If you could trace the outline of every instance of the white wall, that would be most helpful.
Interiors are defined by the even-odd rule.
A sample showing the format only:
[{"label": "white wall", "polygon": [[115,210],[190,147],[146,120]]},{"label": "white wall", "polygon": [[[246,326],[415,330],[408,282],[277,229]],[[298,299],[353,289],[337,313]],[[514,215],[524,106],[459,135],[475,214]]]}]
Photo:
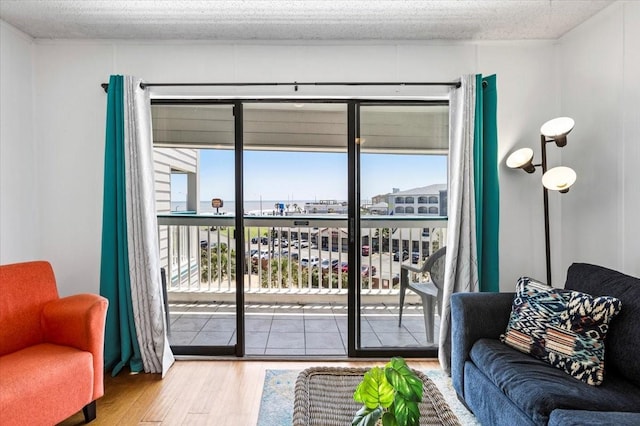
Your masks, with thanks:
[{"label": "white wall", "polygon": [[[504,167],[502,159],[516,147],[532,146],[538,155],[539,124],[561,113],[575,117],[577,125],[564,149],[550,149],[550,163],[571,165],[578,171],[579,182],[567,195],[550,197],[554,284],[561,285],[567,266],[574,261],[596,262],[639,275],[638,178],[631,171],[639,161],[638,82],[639,5],[633,2],[618,2],[557,42],[448,43],[248,43],[68,41],[32,41],[2,24],[2,190],[0,207],[2,214],[2,260],[41,256],[53,261],[63,295],[83,291],[98,292],[99,284],[103,168],[106,96],[99,86],[112,73],[133,74],[152,82],[245,81],[381,81],[452,80],[465,73],[497,73],[501,209],[500,266],[502,290],[510,290],[519,275],[544,276],[544,246],[540,179]],[[315,88],[298,91],[318,95],[344,94],[367,95],[366,89],[351,88],[341,89]],[[230,89],[224,93],[293,95],[289,88],[244,90]],[[22,92],[31,93],[31,48],[35,56],[33,104]],[[15,202],[30,206],[17,213],[10,211]],[[5,175],[20,176],[15,185],[8,185]]]},{"label": "white wall", "polygon": [[[63,292],[98,291],[99,281],[104,137],[106,96],[99,86],[111,73],[132,74],[151,82],[256,81],[446,81],[457,79],[461,74],[478,72],[498,74],[500,156],[504,156],[515,146],[537,143],[539,123],[555,115],[557,102],[555,74],[549,66],[555,50],[553,42],[480,44],[468,43],[406,43],[402,44],[340,43],[259,43],[248,44],[194,43],[38,41],[36,48],[36,104],[37,118],[36,137],[41,163],[42,236],[44,256],[55,261],[58,275],[64,277]],[[544,248],[541,202],[537,184],[525,176],[500,167],[503,189],[501,195],[501,289],[513,289],[516,277],[525,274],[544,277]],[[302,89],[297,93],[320,95],[366,93],[363,88]],[[267,93],[293,95],[290,88],[261,90],[260,94]],[[243,92],[233,89],[234,94],[256,94],[258,89]],[[524,228],[528,241],[522,242],[519,235]],[[395,89],[375,92],[396,94]],[[402,93],[414,93],[405,88]]]},{"label": "white wall", "polygon": [[562,210],[562,239],[559,245],[562,252],[561,265],[554,271],[559,273],[576,261],[599,264],[640,277],[640,176],[637,171],[640,160],[640,48],[640,2],[617,2],[568,34],[560,40],[561,92],[561,114],[575,117],[576,126],[569,138],[569,143],[562,151],[562,163],[572,166],[578,174],[578,181],[568,194],[561,196]]},{"label": "white wall", "polygon": [[[555,55],[554,42],[529,42],[525,43],[496,43],[482,45],[479,49],[479,72],[486,74],[497,71],[499,144],[498,151],[500,190],[500,276],[502,291],[513,291],[517,277],[528,276],[546,280],[544,226],[541,178],[540,170],[531,176],[519,170],[509,169],[504,163],[507,156],[516,149],[530,146],[535,152],[535,162],[540,162],[539,129],[541,124],[557,115],[559,101],[556,69],[552,66]],[[553,208],[550,216],[557,214]],[[558,228],[554,227],[553,231],[559,232]]]},{"label": "white wall", "polygon": [[33,42],[30,37],[0,20],[0,217],[0,264],[39,259],[41,252],[40,248],[41,240],[40,236],[38,186],[39,167],[36,158],[36,149],[33,136]]}]

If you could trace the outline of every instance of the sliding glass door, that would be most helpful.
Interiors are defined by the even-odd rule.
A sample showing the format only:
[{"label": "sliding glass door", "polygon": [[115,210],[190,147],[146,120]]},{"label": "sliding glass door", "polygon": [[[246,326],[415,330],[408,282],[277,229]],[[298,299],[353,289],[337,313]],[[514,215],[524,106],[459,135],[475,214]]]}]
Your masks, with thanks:
[{"label": "sliding glass door", "polygon": [[[359,238],[356,249],[360,264],[355,310],[357,353],[373,355],[387,352],[426,355],[436,352],[440,316],[436,305],[437,289],[431,282],[429,272],[424,266],[430,255],[444,245],[446,220],[448,125],[448,105],[440,103],[410,104],[361,102],[358,111],[359,133],[357,137],[359,158],[356,169],[359,192]],[[429,292],[424,298],[414,291],[404,290],[409,283],[415,283]]]},{"label": "sliding glass door", "polygon": [[237,354],[238,305],[236,301],[238,249],[235,236],[236,177],[237,173],[234,105],[189,103],[185,104],[154,102],[152,109],[156,192],[161,260],[163,271],[169,342],[175,354]]},{"label": "sliding glass door", "polygon": [[244,107],[243,159],[244,169],[244,224],[248,271],[245,277],[245,353],[250,356],[346,356],[347,322],[347,257],[349,246],[347,240],[347,133],[346,104],[339,102],[245,102]]},{"label": "sliding glass door", "polygon": [[403,284],[429,282],[430,273],[419,268],[444,244],[446,233],[448,106],[445,102],[415,102],[347,100],[156,100],[152,102],[157,202],[169,339],[175,353],[192,355],[283,356],[322,356],[326,357],[403,355],[422,356],[435,354],[439,317],[438,306],[425,310],[423,299],[410,289],[400,304]]}]

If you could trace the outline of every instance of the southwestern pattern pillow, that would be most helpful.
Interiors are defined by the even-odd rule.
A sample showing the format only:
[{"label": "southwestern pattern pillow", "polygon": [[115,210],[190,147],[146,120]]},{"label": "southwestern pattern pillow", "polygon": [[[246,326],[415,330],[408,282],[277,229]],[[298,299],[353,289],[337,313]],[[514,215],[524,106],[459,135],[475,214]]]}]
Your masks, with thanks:
[{"label": "southwestern pattern pillow", "polygon": [[504,343],[518,350],[543,360],[590,385],[600,385],[604,377],[604,342],[610,320],[620,312],[621,302],[616,298],[605,296],[595,298],[585,293],[561,289],[556,289],[526,277],[518,279],[510,320],[505,333],[500,337]]}]

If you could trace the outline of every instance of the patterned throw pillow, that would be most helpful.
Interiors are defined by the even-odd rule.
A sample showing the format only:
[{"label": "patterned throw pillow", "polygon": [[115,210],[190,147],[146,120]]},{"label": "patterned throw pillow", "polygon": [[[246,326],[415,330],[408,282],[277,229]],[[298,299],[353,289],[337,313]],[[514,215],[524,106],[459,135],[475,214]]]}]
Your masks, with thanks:
[{"label": "patterned throw pillow", "polygon": [[506,344],[518,350],[543,360],[590,385],[598,385],[602,383],[604,374],[604,341],[611,320],[620,312],[621,302],[616,298],[607,296],[595,297],[580,292],[553,288],[523,276],[518,281],[511,314],[506,332],[500,338]]}]

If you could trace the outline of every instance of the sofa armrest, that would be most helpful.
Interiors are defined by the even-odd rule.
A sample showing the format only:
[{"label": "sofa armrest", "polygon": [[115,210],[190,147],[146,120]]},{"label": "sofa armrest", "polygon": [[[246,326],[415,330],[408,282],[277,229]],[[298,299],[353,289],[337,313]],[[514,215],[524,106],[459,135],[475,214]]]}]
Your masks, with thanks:
[{"label": "sofa armrest", "polygon": [[451,324],[452,342],[451,369],[452,383],[454,388],[460,397],[464,398],[464,364],[469,358],[469,353],[474,343],[481,338],[491,338],[496,339],[505,331],[510,315],[514,293],[454,293],[451,298]]},{"label": "sofa armrest", "polygon": [[93,401],[103,395],[104,391],[103,384],[104,360],[104,342],[106,315],[108,302],[104,297],[94,294],[80,294],[53,300],[44,305],[42,316],[42,326],[45,342],[74,347],[81,350],[91,352],[93,356],[94,380]]}]

